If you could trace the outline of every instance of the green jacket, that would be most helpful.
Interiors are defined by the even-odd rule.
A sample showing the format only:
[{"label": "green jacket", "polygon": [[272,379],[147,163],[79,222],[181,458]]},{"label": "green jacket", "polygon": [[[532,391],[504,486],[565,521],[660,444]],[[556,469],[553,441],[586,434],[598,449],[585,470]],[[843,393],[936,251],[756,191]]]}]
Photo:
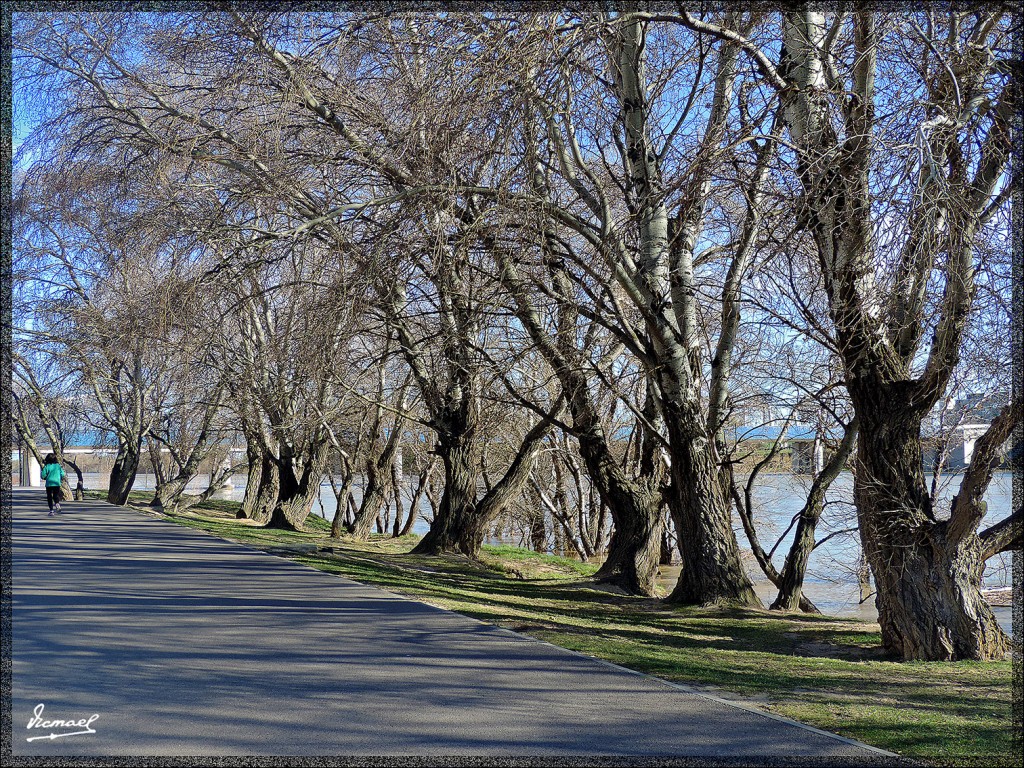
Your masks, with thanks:
[{"label": "green jacket", "polygon": [[41,477],[45,482],[45,487],[56,487],[61,485],[62,481],[65,476],[65,472],[59,463],[44,465],[41,470]]}]

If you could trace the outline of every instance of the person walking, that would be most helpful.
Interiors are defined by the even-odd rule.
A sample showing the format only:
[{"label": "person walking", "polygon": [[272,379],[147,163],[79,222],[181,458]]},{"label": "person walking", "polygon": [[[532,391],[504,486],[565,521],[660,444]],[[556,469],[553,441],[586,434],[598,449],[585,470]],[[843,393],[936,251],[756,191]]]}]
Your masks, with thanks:
[{"label": "person walking", "polygon": [[61,511],[60,504],[62,483],[66,473],[53,453],[48,453],[44,460],[44,465],[41,470],[41,477],[44,481],[48,506],[50,510],[48,516],[53,516]]}]

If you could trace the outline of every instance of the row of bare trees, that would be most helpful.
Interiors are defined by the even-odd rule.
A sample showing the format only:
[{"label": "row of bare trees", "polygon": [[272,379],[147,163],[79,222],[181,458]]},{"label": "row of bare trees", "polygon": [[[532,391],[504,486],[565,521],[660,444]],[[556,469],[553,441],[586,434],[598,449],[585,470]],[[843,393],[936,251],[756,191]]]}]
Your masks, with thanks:
[{"label": "row of bare trees", "polygon": [[[416,552],[477,555],[488,532],[518,513],[542,542],[546,516],[581,557],[602,556],[598,578],[649,596],[669,537],[683,566],[671,602],[759,606],[732,521],[742,527],[758,565],[780,591],[773,608],[814,610],[801,588],[831,482],[852,467],[860,538],[874,579],[885,646],[906,658],[1001,658],[1009,643],[979,591],[985,559],[1020,545],[1020,514],[982,532],[983,498],[1002,446],[1022,419],[1018,396],[982,436],[950,509],[940,509],[926,483],[921,442],[925,424],[984,364],[1005,382],[1008,348],[974,343],[1008,319],[1012,122],[1020,107],[1020,63],[1010,51],[1014,17],[1004,10],[657,12],[628,2],[616,11],[487,13],[239,12],[19,14],[14,27],[18,101],[36,126],[21,151],[17,249],[24,323],[16,339],[26,383],[44,365],[78,388],[87,415],[117,438],[109,499],[124,503],[145,444],[171,456],[154,501],[174,507],[203,462],[239,434],[246,447],[247,490],[240,514],[276,527],[301,528],[328,472],[338,505],[332,530],[365,538],[394,503],[394,534],[409,533],[423,497],[433,512]],[[761,539],[753,487],[780,450],[787,426],[808,413],[824,450],[781,566]],[[782,431],[769,453],[752,459],[739,429],[765,404]],[[402,510],[406,468],[414,479],[408,515]]]}]

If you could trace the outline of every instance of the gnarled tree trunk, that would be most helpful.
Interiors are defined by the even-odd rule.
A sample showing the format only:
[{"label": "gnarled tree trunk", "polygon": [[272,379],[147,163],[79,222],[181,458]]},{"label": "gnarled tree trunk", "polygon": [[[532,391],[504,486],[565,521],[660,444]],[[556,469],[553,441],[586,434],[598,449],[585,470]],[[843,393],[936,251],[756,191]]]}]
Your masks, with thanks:
[{"label": "gnarled tree trunk", "polygon": [[392,487],[391,476],[396,456],[400,449],[400,434],[403,419],[397,418],[382,450],[377,456],[370,456],[366,462],[366,483],[360,505],[349,532],[358,540],[366,540],[369,536],[371,528],[391,496]]},{"label": "gnarled tree trunk", "polygon": [[612,457],[602,433],[596,425],[592,425],[592,430],[577,435],[581,454],[591,481],[596,486],[601,499],[610,511],[614,526],[605,560],[594,576],[595,580],[617,586],[631,594],[653,596],[661,545],[662,521],[660,510],[660,492],[650,478],[629,478]]},{"label": "gnarled tree trunk", "polygon": [[375,522],[378,518],[382,509],[390,496],[390,485],[381,474],[386,468],[378,467],[376,461],[371,460],[367,465],[367,476],[360,504],[349,531],[356,539],[363,540],[367,539]]},{"label": "gnarled tree trunk", "polygon": [[246,486],[242,503],[236,514],[237,519],[254,519],[256,511],[266,463],[263,452],[255,441],[247,438],[246,452],[248,465]]},{"label": "gnarled tree trunk", "polygon": [[587,473],[602,502],[610,511],[614,526],[606,560],[595,575],[596,580],[616,585],[632,594],[654,595],[661,534],[660,495],[657,489],[658,479],[649,454],[646,463],[646,473],[635,479],[628,477],[613,456],[597,412],[576,340],[577,311],[568,299],[568,287],[563,268],[553,267],[554,283],[563,296],[559,306],[558,333],[553,339],[543,325],[536,310],[530,303],[528,290],[520,278],[514,260],[499,248],[494,251],[502,270],[503,280],[512,293],[517,305],[517,314],[560,381],[573,422],[573,435],[577,440]]},{"label": "gnarled tree trunk", "polygon": [[75,472],[77,480],[75,489],[73,493],[73,499],[77,501],[84,500],[84,479],[82,471],[78,464],[74,461],[65,457],[63,461],[72,468]]},{"label": "gnarled tree trunk", "polygon": [[443,463],[445,478],[445,486],[435,518],[428,532],[411,552],[418,554],[460,553],[475,558],[479,556],[479,549],[485,534],[485,525],[477,510],[477,481],[479,469],[479,448],[476,443],[475,429],[451,429],[439,433],[437,452]]},{"label": "gnarled tree trunk", "polygon": [[668,601],[675,603],[704,605],[725,604],[761,607],[750,580],[743,567],[738,544],[731,522],[731,514],[719,477],[719,466],[713,455],[711,443],[695,414],[669,411],[665,416],[671,449],[671,490],[667,499],[669,509],[673,517],[682,564],[679,579]]},{"label": "gnarled tree trunk", "polygon": [[951,521],[936,519],[924,479],[919,416],[895,387],[854,386],[850,389],[863,414],[853,495],[860,515],[862,544],[876,584],[876,602],[884,647],[908,660],[1000,659],[1009,648],[1009,640],[980,592],[983,562],[981,539],[972,531],[958,541],[948,535]]},{"label": "gnarled tree trunk", "polygon": [[302,524],[310,513],[312,505],[320,490],[320,484],[326,464],[328,443],[324,441],[315,443],[302,465],[301,475],[296,473],[296,465],[298,457],[289,445],[282,445],[281,457],[276,463],[280,480],[277,498],[265,527],[295,531],[302,530]]}]

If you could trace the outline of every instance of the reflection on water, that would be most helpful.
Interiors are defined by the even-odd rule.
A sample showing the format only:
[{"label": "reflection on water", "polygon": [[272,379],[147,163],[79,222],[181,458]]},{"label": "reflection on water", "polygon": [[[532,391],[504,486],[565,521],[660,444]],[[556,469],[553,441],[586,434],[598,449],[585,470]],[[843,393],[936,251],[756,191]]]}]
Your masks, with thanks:
[{"label": "reflection on water", "polygon": [[[856,616],[873,622],[877,617],[872,599],[861,604],[856,572],[860,549],[857,533],[847,530],[855,527],[855,512],[852,506],[852,475],[844,472],[833,484],[828,493],[825,512],[817,530],[817,540],[833,535],[811,553],[804,592],[824,613],[843,616]],[[755,520],[765,550],[775,549],[771,560],[781,569],[794,533],[786,530],[803,505],[809,483],[809,478],[787,474],[761,475],[754,490]],[[1012,475],[1008,472],[998,472],[984,495],[988,509],[982,528],[1008,517],[1012,507]],[[767,605],[775,598],[775,588],[765,578],[749,553],[739,520],[733,522],[740,544],[746,554],[747,569],[758,594]],[[1011,586],[1011,560],[1008,552],[1000,557],[992,558],[986,568],[984,582],[986,586]],[[312,512],[329,520],[333,517],[337,503],[329,482],[324,482]],[[246,476],[237,475],[232,478],[234,486],[217,494],[216,498],[240,500],[244,497]],[[940,493],[936,509],[940,516],[956,493],[958,478],[954,478]],[[663,566],[659,582],[668,592],[674,587],[679,571],[678,566]],[[108,478],[105,474],[85,473],[85,488],[101,489],[106,487]],[[151,474],[139,474],[133,490],[154,490],[156,478]],[[199,476],[187,487],[187,492],[198,493],[206,488],[208,476]],[[1002,624],[1009,632],[1011,608],[995,608]],[[413,527],[413,533],[424,534],[429,528],[421,516]],[[425,498],[419,510],[419,514],[431,514]],[[354,490],[356,504],[362,499],[358,480]]]}]

